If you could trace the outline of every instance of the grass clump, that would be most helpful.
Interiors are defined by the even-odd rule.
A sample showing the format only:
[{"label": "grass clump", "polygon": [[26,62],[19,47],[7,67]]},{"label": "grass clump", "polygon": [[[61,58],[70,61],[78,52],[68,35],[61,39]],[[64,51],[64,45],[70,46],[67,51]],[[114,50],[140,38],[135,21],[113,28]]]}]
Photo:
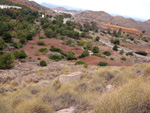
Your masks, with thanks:
[{"label": "grass clump", "polygon": [[27,100],[17,106],[16,111],[16,113],[53,113],[53,111],[51,107],[51,106],[48,105],[44,103],[40,100],[36,99],[38,98],[32,98],[34,99]]}]

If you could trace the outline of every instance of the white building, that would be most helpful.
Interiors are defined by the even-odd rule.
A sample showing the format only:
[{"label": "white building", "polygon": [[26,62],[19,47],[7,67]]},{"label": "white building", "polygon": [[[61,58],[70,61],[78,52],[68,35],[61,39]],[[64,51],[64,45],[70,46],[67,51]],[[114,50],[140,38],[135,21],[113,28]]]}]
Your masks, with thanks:
[{"label": "white building", "polygon": [[18,9],[22,9],[22,7],[14,6],[2,5],[0,5],[0,9],[8,9],[13,8]]},{"label": "white building", "polygon": [[42,18],[46,17],[44,16],[46,15],[42,14]]}]

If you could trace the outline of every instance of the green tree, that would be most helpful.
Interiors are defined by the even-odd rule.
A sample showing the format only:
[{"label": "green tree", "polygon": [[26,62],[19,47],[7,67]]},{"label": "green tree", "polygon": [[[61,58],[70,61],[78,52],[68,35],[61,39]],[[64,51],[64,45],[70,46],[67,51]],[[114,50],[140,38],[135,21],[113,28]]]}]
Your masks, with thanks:
[{"label": "green tree", "polygon": [[91,50],[92,50],[92,43],[91,42],[87,42],[87,43],[84,47],[84,49]]},{"label": "green tree", "polygon": [[66,59],[69,60],[77,60],[77,58],[75,57],[73,52],[69,52],[67,55]]},{"label": "green tree", "polygon": [[41,62],[40,60],[40,66],[44,67],[48,65],[47,64],[46,61],[42,60]]},{"label": "green tree", "polygon": [[116,44],[113,48],[114,51],[118,51],[118,46]]},{"label": "green tree", "polygon": [[2,38],[7,42],[11,41],[12,39],[12,37],[10,33],[9,32],[5,32],[4,34],[3,32]]},{"label": "green tree", "polygon": [[21,59],[25,59],[27,56],[27,55],[23,49],[22,51],[21,49],[19,58]]},{"label": "green tree", "polygon": [[54,34],[53,35],[53,30],[49,28],[45,30],[45,34],[48,38],[52,38]]},{"label": "green tree", "polygon": [[20,56],[20,52],[17,50],[16,49],[13,53],[13,54],[17,60]]},{"label": "green tree", "polygon": [[22,44],[26,44],[27,41],[26,38],[23,37],[18,41]]},{"label": "green tree", "polygon": [[95,39],[95,41],[98,41],[99,43],[100,37],[98,35]]},{"label": "green tree", "polygon": [[58,54],[51,54],[49,58],[52,60],[58,61],[62,59],[61,58]]},{"label": "green tree", "polygon": [[0,57],[0,69],[8,69],[13,67],[12,63],[14,62],[14,58],[15,59],[13,54],[10,53],[6,53]]},{"label": "green tree", "polygon": [[96,46],[94,48],[93,46],[92,52],[95,53],[99,53],[99,48],[100,47]]},{"label": "green tree", "polygon": [[89,56],[89,54],[88,50],[85,50],[79,57],[79,58],[83,58],[84,57]]},{"label": "green tree", "polygon": [[29,40],[33,40],[33,35],[30,33],[29,32],[26,36],[26,39]]},{"label": "green tree", "polygon": [[2,51],[5,47],[5,41],[2,39],[0,39],[0,51]]}]

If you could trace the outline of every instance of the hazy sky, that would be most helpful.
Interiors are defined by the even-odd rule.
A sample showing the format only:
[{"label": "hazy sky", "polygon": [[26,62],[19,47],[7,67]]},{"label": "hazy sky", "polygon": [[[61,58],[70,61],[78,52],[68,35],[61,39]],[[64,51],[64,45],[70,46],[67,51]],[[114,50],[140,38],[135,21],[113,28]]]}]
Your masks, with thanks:
[{"label": "hazy sky", "polygon": [[59,5],[71,6],[72,7],[86,9],[97,11],[104,11],[110,13],[121,15],[134,18],[138,18],[141,19],[146,20],[150,19],[150,0],[33,0],[39,3],[45,2],[54,4]]}]

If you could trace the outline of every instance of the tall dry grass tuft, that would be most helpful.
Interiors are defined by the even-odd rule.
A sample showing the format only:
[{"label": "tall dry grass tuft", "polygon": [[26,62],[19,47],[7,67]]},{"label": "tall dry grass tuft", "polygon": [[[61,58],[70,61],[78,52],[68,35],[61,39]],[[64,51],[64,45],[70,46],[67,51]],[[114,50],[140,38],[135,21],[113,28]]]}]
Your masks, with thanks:
[{"label": "tall dry grass tuft", "polygon": [[96,102],[95,104],[97,105],[95,112],[98,113],[148,113],[150,110],[150,87],[149,80],[142,79],[137,78],[139,79],[132,80],[128,83],[113,90],[109,92],[105,92]]},{"label": "tall dry grass tuft", "polygon": [[38,98],[35,98],[27,100],[20,104],[16,107],[15,113],[53,113],[53,111],[51,107],[51,106],[48,105],[44,103],[40,100]]}]

